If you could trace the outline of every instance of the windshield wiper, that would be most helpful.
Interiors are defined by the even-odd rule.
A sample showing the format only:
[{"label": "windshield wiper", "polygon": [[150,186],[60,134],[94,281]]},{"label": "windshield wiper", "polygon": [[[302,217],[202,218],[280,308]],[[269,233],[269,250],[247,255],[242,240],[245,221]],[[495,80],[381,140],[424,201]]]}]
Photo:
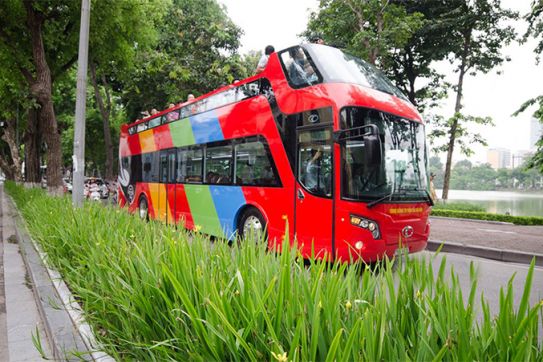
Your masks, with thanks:
[{"label": "windshield wiper", "polygon": [[376,200],[372,201],[367,204],[367,208],[369,209],[382,202],[386,200],[387,198],[390,201],[394,193],[394,190],[392,190],[390,194],[387,195]]},{"label": "windshield wiper", "polygon": [[426,189],[420,189],[416,187],[411,188],[405,187],[406,188],[401,188],[400,191],[413,191],[424,192],[425,195],[427,199],[426,201],[429,205],[430,206],[434,206],[434,202],[428,190]]},{"label": "windshield wiper", "polygon": [[380,203],[381,203],[386,200],[391,201],[393,195],[405,195],[407,190],[408,191],[423,191],[424,193],[427,198],[426,202],[430,205],[428,206],[433,206],[434,204],[429,192],[425,189],[409,188],[401,188],[396,191],[397,190],[393,190],[388,194],[376,200],[372,201],[367,204],[367,208],[369,209]]}]

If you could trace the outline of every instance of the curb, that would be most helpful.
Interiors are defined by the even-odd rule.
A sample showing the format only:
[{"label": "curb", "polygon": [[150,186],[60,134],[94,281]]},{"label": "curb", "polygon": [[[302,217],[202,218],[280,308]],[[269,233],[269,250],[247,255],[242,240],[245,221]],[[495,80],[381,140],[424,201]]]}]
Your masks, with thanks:
[{"label": "curb", "polygon": [[484,223],[488,224],[505,225],[516,225],[512,222],[508,222],[489,220],[474,219],[464,218],[451,217],[441,216],[434,216],[430,215],[429,219],[433,219],[448,220],[446,219],[452,220],[465,221],[469,222]]},{"label": "curb", "polygon": [[11,210],[16,234],[27,273],[30,279],[37,308],[43,323],[47,340],[51,348],[53,360],[58,361],[82,361],[80,360],[106,362],[115,361],[112,357],[101,351],[90,326],[84,320],[81,307],[77,302],[58,272],[49,267],[46,260],[46,255],[35,241],[30,237],[24,221],[10,196],[5,193],[6,200]]},{"label": "curb", "polygon": [[543,268],[543,254],[531,254],[518,251],[467,245],[458,243],[432,240],[428,240],[427,250],[431,251],[435,251],[442,246],[441,251],[445,252],[468,255],[505,262],[519,263],[524,264],[530,264],[533,258],[535,258],[535,265]]}]

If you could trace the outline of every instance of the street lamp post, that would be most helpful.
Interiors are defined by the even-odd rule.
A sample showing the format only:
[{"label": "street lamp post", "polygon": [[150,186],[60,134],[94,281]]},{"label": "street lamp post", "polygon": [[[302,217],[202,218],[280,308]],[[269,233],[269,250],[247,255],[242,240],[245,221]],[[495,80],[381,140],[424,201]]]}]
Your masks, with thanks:
[{"label": "street lamp post", "polygon": [[85,164],[85,123],[86,101],[87,70],[88,60],[89,21],[90,17],[90,0],[82,0],[80,34],[78,60],[77,89],[74,134],[74,155],[72,156],[73,168],[73,179],[72,202],[75,207],[81,207],[83,200],[83,196]]}]

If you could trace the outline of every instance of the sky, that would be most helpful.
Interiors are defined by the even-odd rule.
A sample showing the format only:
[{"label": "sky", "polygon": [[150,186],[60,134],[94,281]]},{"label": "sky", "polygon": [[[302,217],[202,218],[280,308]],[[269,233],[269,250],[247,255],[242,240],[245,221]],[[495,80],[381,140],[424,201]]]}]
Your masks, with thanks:
[{"label": "sky", "polygon": [[[511,60],[487,74],[479,74],[465,77],[463,105],[465,113],[476,116],[491,116],[496,126],[476,127],[469,128],[484,135],[489,147],[502,147],[515,151],[529,149],[529,124],[533,108],[515,118],[511,115],[525,101],[536,96],[543,94],[543,64],[536,65],[533,50],[536,44],[535,40],[521,45],[516,42],[503,48],[503,54],[510,56]],[[305,30],[310,11],[318,8],[318,0],[218,0],[225,5],[229,16],[244,32],[241,41],[241,54],[253,50],[262,50],[268,44],[274,45],[275,49],[279,50],[301,42],[297,35]],[[527,13],[530,7],[531,0],[502,0],[503,7],[518,11],[522,14]],[[449,118],[454,110],[454,95],[451,89],[450,95],[435,112]],[[453,66],[444,62],[435,66],[446,75],[447,80],[454,84],[457,75],[452,71]],[[469,158],[474,162],[486,162],[486,147],[476,146],[474,155]],[[517,21],[514,25],[519,33],[523,33],[526,27],[525,22]],[[466,157],[456,153],[453,158],[457,161]],[[501,75],[497,75],[497,70],[501,71]]]}]

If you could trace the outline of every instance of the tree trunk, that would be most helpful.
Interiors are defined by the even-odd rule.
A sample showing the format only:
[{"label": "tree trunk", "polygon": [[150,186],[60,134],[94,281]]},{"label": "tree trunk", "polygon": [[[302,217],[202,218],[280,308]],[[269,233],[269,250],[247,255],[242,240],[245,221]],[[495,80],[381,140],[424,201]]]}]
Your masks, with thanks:
[{"label": "tree trunk", "polygon": [[38,113],[34,108],[30,108],[28,112],[28,118],[27,127],[24,138],[25,140],[25,180],[27,183],[40,184],[40,165],[39,154],[41,141],[40,137],[38,119]]},{"label": "tree trunk", "polygon": [[458,126],[459,118],[458,118],[462,107],[463,83],[464,77],[467,70],[467,58],[470,47],[471,31],[468,31],[464,38],[464,45],[458,79],[457,88],[455,107],[455,112],[452,123],[449,130],[449,139],[447,153],[447,159],[445,169],[444,180],[442,194],[442,199],[447,201],[448,195],[452,164],[452,160],[456,138],[456,133]]},{"label": "tree trunk", "polygon": [[9,180],[17,181],[16,178],[14,170],[11,163],[9,161],[8,162],[4,156],[0,155],[0,168],[2,171],[6,179]]},{"label": "tree trunk", "polygon": [[31,35],[33,59],[36,73],[30,88],[31,93],[41,107],[39,113],[40,129],[47,147],[47,180],[49,192],[54,195],[58,195],[62,194],[62,163],[61,142],[54,110],[52,98],[52,81],[50,69],[46,60],[45,51],[42,33],[42,27],[44,20],[43,14],[42,14],[34,8],[32,0],[24,0],[24,3],[27,15],[27,26]]},{"label": "tree trunk", "polygon": [[[111,101],[106,88],[106,94],[108,106],[106,110],[96,76],[96,67],[95,63],[91,61],[90,64],[91,79],[93,86],[96,100],[102,117],[106,157],[105,164],[105,179],[111,181],[113,180],[113,149],[109,115],[110,117],[111,105]],[[107,84],[102,84],[106,87],[107,87]]]},{"label": "tree trunk", "polygon": [[3,140],[8,144],[10,150],[10,154],[12,162],[11,167],[13,171],[13,179],[18,182],[22,180],[21,163],[22,165],[19,149],[16,138],[16,131],[14,125],[15,121],[9,121],[9,120],[5,122],[4,132],[1,138]]}]

